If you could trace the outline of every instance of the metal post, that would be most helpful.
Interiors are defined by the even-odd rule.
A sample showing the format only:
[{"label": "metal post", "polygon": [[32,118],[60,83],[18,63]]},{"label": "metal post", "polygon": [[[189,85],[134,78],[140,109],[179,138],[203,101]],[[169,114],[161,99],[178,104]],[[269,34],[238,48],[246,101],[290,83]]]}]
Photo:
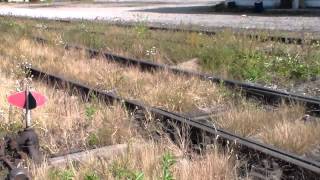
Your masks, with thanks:
[{"label": "metal post", "polygon": [[31,111],[30,110],[26,110],[26,128],[27,128],[31,127],[32,123],[31,115]]},{"label": "metal post", "polygon": [[25,98],[26,102],[25,114],[26,128],[32,127],[31,126],[31,111],[29,109],[29,97],[28,99],[29,93],[29,86],[27,81],[26,84],[26,89],[25,94],[26,92],[25,96],[26,100]]}]

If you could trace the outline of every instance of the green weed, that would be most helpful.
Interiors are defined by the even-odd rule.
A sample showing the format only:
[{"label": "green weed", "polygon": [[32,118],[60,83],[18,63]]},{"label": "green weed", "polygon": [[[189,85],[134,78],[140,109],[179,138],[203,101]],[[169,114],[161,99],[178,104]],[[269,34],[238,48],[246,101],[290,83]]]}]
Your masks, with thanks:
[{"label": "green weed", "polygon": [[149,29],[146,25],[145,22],[138,22],[134,27],[134,29],[138,38],[141,39],[143,39],[146,38],[149,34],[150,36]]},{"label": "green weed", "polygon": [[87,145],[91,147],[94,146],[98,145],[100,142],[100,141],[98,137],[95,133],[90,133],[89,136],[88,135],[86,142],[87,140]]},{"label": "green weed", "polygon": [[89,172],[84,175],[84,180],[100,180],[100,177],[94,172]]},{"label": "green weed", "polygon": [[72,170],[68,169],[64,170],[55,169],[51,170],[49,174],[49,178],[52,180],[73,180],[75,175],[74,176],[74,172]]},{"label": "green weed", "polygon": [[92,120],[96,112],[97,111],[95,107],[91,105],[87,105],[85,109],[85,113],[86,117],[88,120]]},{"label": "green weed", "polygon": [[81,30],[74,28],[76,29],[71,29],[64,32],[62,37],[65,42],[73,43],[77,43],[85,46],[90,48],[97,49],[102,49],[105,47],[105,43],[102,36],[101,35],[89,32],[89,31],[84,24],[84,26]]},{"label": "green weed", "polygon": [[163,156],[162,161],[162,169],[163,173],[162,178],[164,180],[174,180],[174,179],[171,168],[172,168],[172,167],[176,162],[176,161],[172,155],[173,154],[167,153],[166,152]]},{"label": "green weed", "polygon": [[118,163],[114,163],[111,169],[111,171],[113,175],[116,179],[120,179],[135,180],[143,180],[144,178],[144,173],[142,172],[137,171],[130,169],[126,166],[124,166]]},{"label": "green weed", "polygon": [[20,24],[15,21],[14,18],[8,17],[4,17],[7,19],[5,20],[1,20],[0,23],[0,29],[1,33],[11,33],[15,34],[15,37],[19,37],[26,36],[31,34],[31,29],[30,25],[26,24]]}]

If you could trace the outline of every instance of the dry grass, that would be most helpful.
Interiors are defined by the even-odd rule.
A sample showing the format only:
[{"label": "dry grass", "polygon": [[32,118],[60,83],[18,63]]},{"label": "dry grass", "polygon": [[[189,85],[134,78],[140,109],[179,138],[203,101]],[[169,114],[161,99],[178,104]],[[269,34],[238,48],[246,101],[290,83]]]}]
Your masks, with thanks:
[{"label": "dry grass", "polygon": [[[91,134],[96,134],[98,139],[95,145],[100,146],[131,141],[139,137],[130,124],[130,118],[120,105],[115,105],[107,108],[102,103],[95,101],[91,103],[84,102],[76,96],[71,96],[62,91],[56,91],[48,88],[38,83],[34,82],[34,88],[47,96],[49,100],[47,104],[42,108],[34,111],[34,116],[35,126],[40,137],[40,144],[42,149],[49,154],[63,152],[80,148],[88,148],[88,141],[92,138]],[[34,165],[29,167],[32,173],[33,179],[64,179],[70,177],[73,179],[85,179],[89,177],[99,177],[99,179],[117,179],[117,174],[121,174],[122,169],[132,172],[143,172],[145,179],[156,179],[162,177],[162,170],[161,163],[164,153],[168,151],[179,157],[183,154],[179,148],[170,144],[155,144],[149,142],[146,148],[140,149],[131,149],[125,156],[115,157],[111,161],[103,160],[93,157],[87,164],[71,165],[66,169],[52,169],[47,164],[43,164],[39,167]],[[219,153],[216,149],[207,155],[177,162],[172,168],[172,172],[175,178],[182,179],[189,177],[189,179],[234,179],[237,177],[236,168],[233,161],[228,154]],[[81,55],[74,59],[69,59],[73,54],[66,53],[62,60],[66,61],[70,60],[70,68],[72,63],[77,64],[76,69],[72,73],[82,74],[82,81],[88,80],[87,76],[93,72],[86,67],[101,67],[96,74],[102,73],[104,67],[114,70],[118,69],[113,75],[120,71],[118,66],[106,63],[101,60],[91,61],[92,65]],[[19,61],[14,61],[5,55],[1,57],[1,72],[12,78],[21,72],[12,71],[15,67]],[[42,68],[46,68],[54,72],[67,73],[69,69],[66,68],[63,63],[59,64],[46,58],[42,60]],[[96,111],[90,120],[86,114],[87,107],[93,107]],[[8,78],[4,78],[8,89],[13,89],[14,81],[10,82]],[[132,75],[143,75],[137,69],[133,69],[132,72],[128,72],[128,78]],[[47,55],[58,59],[58,56],[50,56],[51,51],[43,48],[43,58]],[[169,76],[171,74],[160,72],[157,79],[160,79],[160,75]],[[152,74],[149,74],[145,83],[152,80]],[[194,172],[210,173],[210,175],[198,174]],[[140,76],[133,76],[138,78],[133,82],[139,81]],[[1,95],[4,102],[6,95]],[[96,82],[93,75],[92,84]],[[67,69],[61,72],[58,68]],[[85,74],[79,70],[88,71]],[[112,82],[114,81],[111,77],[108,81]],[[177,76],[174,80],[181,80]],[[75,77],[70,72],[70,77]],[[119,84],[115,83],[112,85],[116,86]],[[6,89],[0,92],[5,93]],[[167,77],[168,80],[173,77]],[[15,49],[19,51],[22,49]]]},{"label": "dry grass", "polygon": [[[243,136],[250,137],[268,144],[302,155],[307,153],[320,144],[319,135],[320,122],[306,123],[300,120],[304,115],[304,109],[298,105],[282,105],[278,108],[268,109],[255,103],[245,101],[240,98],[232,99],[230,92],[216,85],[194,78],[174,75],[166,71],[148,72],[142,72],[133,67],[123,67],[106,61],[99,57],[95,59],[89,59],[84,52],[72,51],[66,51],[58,45],[49,45],[43,46],[35,43],[25,37],[21,38],[13,35],[1,37],[2,42],[0,46],[0,70],[8,76],[12,75],[12,71],[18,63],[27,61],[49,72],[59,74],[103,90],[112,91],[123,97],[140,100],[152,106],[158,106],[173,111],[186,112],[198,109],[207,109],[219,107],[225,107],[226,111],[221,113],[214,121],[218,126]],[[130,117],[120,105],[115,105],[107,108],[100,102],[87,103],[75,96],[71,96],[61,91],[54,91],[35,83],[35,88],[39,91],[44,92],[50,100],[44,108],[35,111],[35,126],[40,135],[42,149],[50,154],[80,148],[125,142],[130,138],[137,138],[137,134],[130,124]],[[101,162],[94,158],[87,165],[72,166],[66,170],[61,170],[62,174],[71,172],[75,179],[85,179],[86,173],[93,172],[105,179],[115,178],[115,172],[110,167],[118,166],[134,172],[143,172],[147,179],[157,179],[161,173],[160,162],[168,144],[149,144],[147,148],[128,152],[124,157],[116,157],[111,161],[105,161]],[[215,148],[211,153],[189,159],[178,160],[173,169],[173,174],[179,179],[209,179],[202,174],[210,174],[211,179],[235,179],[236,177],[234,161],[229,158],[230,154],[220,154]],[[6,131],[15,131],[21,125],[19,112],[13,109],[6,109],[2,106],[4,112],[11,112],[10,116],[3,113],[1,127]],[[56,172],[45,165],[34,170],[33,176],[39,179],[48,179]],[[191,34],[187,41],[195,47],[201,40],[197,35]],[[14,87],[14,81],[3,78],[8,90]],[[61,39],[58,34],[48,33],[58,44]],[[170,149],[169,152],[181,158],[181,149],[177,150]],[[7,91],[1,91],[0,94],[4,103]],[[145,52],[142,47],[137,51]],[[93,111],[93,116],[87,114]],[[59,173],[52,176],[60,176]]]},{"label": "dry grass", "polygon": [[180,157],[179,149],[171,144],[163,143],[158,144],[150,143],[146,144],[142,142],[143,148],[135,147],[130,148],[128,152],[121,156],[111,158],[111,160],[105,160],[94,157],[86,162],[76,166],[71,164],[68,168],[61,169],[53,169],[48,166],[44,165],[42,167],[33,169],[33,176],[37,179],[61,179],[61,176],[68,174],[74,179],[86,179],[86,177],[95,175],[101,179],[136,179],[137,175],[143,175],[143,179],[162,179],[163,175],[163,158],[165,154],[170,153],[175,161],[176,161],[170,169],[172,174],[175,179],[184,179],[193,180],[212,179],[226,180],[237,179],[236,167],[231,157],[227,154],[218,153],[216,149],[205,155],[198,155],[188,159]]},{"label": "dry grass", "polygon": [[[33,89],[44,94],[47,98],[47,102],[45,106],[33,111],[33,117],[34,127],[39,135],[40,139],[41,149],[47,154],[63,153],[72,150],[91,148],[97,146],[120,143],[126,141],[134,136],[138,137],[136,132],[131,127],[131,119],[121,105],[114,105],[106,108],[104,104],[97,101],[89,103],[82,100],[77,96],[71,96],[65,92],[49,88],[38,83],[33,83]],[[8,105],[6,98],[10,92],[14,92],[18,86],[14,79],[8,78],[1,73],[0,76],[0,81],[3,86],[0,93],[1,118],[2,120],[0,125],[3,134],[9,132],[15,132],[19,130],[23,127],[22,116],[22,111]]]},{"label": "dry grass", "polygon": [[[153,106],[159,106],[172,111],[183,112],[192,111],[196,109],[213,109],[219,107],[225,107],[226,110],[216,121],[219,127],[224,128],[237,134],[254,138],[260,141],[294,152],[301,154],[307,153],[316,145],[320,143],[317,136],[302,136],[298,139],[290,136],[291,141],[285,139],[280,136],[271,136],[271,134],[277,134],[277,126],[283,124],[293,128],[298,121],[304,116],[304,109],[298,105],[286,106],[288,105],[282,105],[277,109],[266,110],[263,106],[237,98],[233,99],[229,91],[205,81],[202,81],[196,78],[189,78],[172,74],[167,72],[159,71],[151,73],[147,72],[142,72],[133,67],[122,67],[116,64],[107,62],[101,58],[93,59],[88,59],[84,52],[70,51],[64,51],[64,49],[54,46],[43,46],[24,39],[19,40],[17,44],[13,45],[9,36],[1,46],[5,51],[4,55],[11,59],[16,59],[16,62],[28,61],[39,67],[52,73],[56,73],[71,78],[107,91],[112,91],[121,96],[142,101]],[[305,128],[301,129],[301,134],[309,134],[309,132],[315,132],[318,126],[311,126],[304,124]],[[290,145],[293,143],[297,145]]]},{"label": "dry grass", "polygon": [[218,117],[217,121],[221,127],[226,129],[235,131],[238,134],[248,137],[253,136],[264,130],[269,129],[277,123],[284,122],[290,122],[298,120],[301,120],[304,114],[304,110],[303,107],[297,106],[291,106],[291,107],[284,105],[281,106],[277,109],[270,109],[268,110],[262,107],[255,104],[251,104],[246,102],[242,102],[242,104],[231,110],[225,113],[220,117]]},{"label": "dry grass", "polygon": [[[275,85],[290,89],[294,85],[300,84],[303,81],[309,81],[319,75],[320,71],[318,59],[319,59],[319,44],[308,45],[308,41],[313,38],[316,34],[304,32],[302,33],[297,33],[270,31],[264,32],[253,31],[252,33],[259,35],[257,39],[253,39],[246,36],[236,33],[230,29],[225,29],[214,36],[210,36],[202,33],[179,32],[155,30],[150,30],[146,27],[144,22],[139,23],[134,27],[126,28],[103,23],[83,21],[68,24],[51,21],[39,20],[29,20],[20,18],[2,17],[0,24],[1,32],[8,33],[13,33],[18,37],[29,37],[34,35],[38,35],[59,43],[62,42],[74,43],[90,47],[104,50],[130,57],[140,58],[167,64],[174,65],[194,59],[198,59],[200,71],[208,72],[225,78],[242,80],[271,85]],[[269,35],[276,35],[300,37],[305,40],[302,45],[292,44],[287,44],[266,40]],[[318,95],[314,93],[309,94],[313,96]],[[51,27],[48,31],[47,27]]]},{"label": "dry grass", "polygon": [[[39,135],[41,149],[48,155],[54,153],[61,153],[71,150],[85,149],[95,146],[99,146],[122,143],[127,143],[141,140],[135,130],[131,128],[130,118],[125,110],[120,105],[106,106],[102,103],[96,101],[89,103],[85,102],[78,97],[69,95],[63,91],[50,89],[42,84],[34,82],[33,89],[46,95],[48,101],[45,106],[33,111],[34,123],[34,127]],[[156,179],[161,177],[163,170],[161,166],[162,159],[165,152],[169,152],[178,157],[182,157],[183,153],[179,148],[171,143],[167,140],[169,142],[157,144],[150,142],[138,143],[144,148],[129,148],[129,151],[123,156],[112,157],[112,160],[104,160],[94,157],[84,164],[75,165],[71,163],[70,166],[64,169],[52,169],[45,163],[38,166],[33,165],[29,166],[33,179],[64,179],[72,177],[72,179],[87,179],[90,177],[95,177],[99,179],[116,179],[125,171],[128,173],[140,172],[144,174],[145,179]],[[230,155],[220,153],[214,148],[210,153],[202,156],[195,156],[189,160],[178,161],[171,169],[173,176],[178,179],[211,179],[234,179],[236,176],[236,167]],[[19,86],[15,80],[1,73],[0,76],[0,83],[4,85],[0,91],[1,127],[4,133],[17,131],[22,125],[22,112],[6,105],[6,97]],[[96,144],[88,145],[88,141],[92,140],[92,134],[96,134]],[[89,116],[86,107],[94,108],[95,112]],[[193,172],[204,172],[199,174]],[[10,111],[10,115],[6,113]]]},{"label": "dry grass", "polygon": [[[262,140],[270,144],[295,153],[299,154],[303,154],[311,151],[317,147],[320,143],[320,140],[316,137],[320,137],[320,133],[319,129],[320,127],[320,123],[312,122],[305,123],[301,121],[296,121],[292,122],[280,122],[276,123],[272,129],[268,129],[260,135]],[[278,137],[280,138],[273,138]]]},{"label": "dry grass", "polygon": [[223,128],[245,137],[250,137],[257,140],[280,148],[289,151],[302,155],[303,154],[312,151],[316,146],[320,144],[320,140],[318,138],[320,134],[318,130],[320,127],[320,122],[304,122],[302,119],[304,115],[304,108],[298,105],[292,106],[282,105],[276,109],[267,110],[255,105],[249,104],[244,102],[242,105],[235,108],[217,118],[216,121],[219,127]]},{"label": "dry grass", "polygon": [[170,73],[162,71],[153,73],[143,72],[136,68],[121,67],[114,63],[109,63],[102,59],[89,60],[84,53],[66,51],[62,50],[57,47],[41,46],[24,39],[17,43],[16,48],[10,48],[6,45],[6,53],[12,57],[19,54],[25,57],[18,57],[19,60],[26,59],[34,65],[52,73],[63,75],[69,78],[76,79],[101,89],[112,91],[124,97],[132,99],[139,99],[150,105],[162,107],[174,111],[185,112],[206,107],[214,107],[222,103],[224,97],[219,88],[212,84],[195,78],[190,78],[174,75]]}]

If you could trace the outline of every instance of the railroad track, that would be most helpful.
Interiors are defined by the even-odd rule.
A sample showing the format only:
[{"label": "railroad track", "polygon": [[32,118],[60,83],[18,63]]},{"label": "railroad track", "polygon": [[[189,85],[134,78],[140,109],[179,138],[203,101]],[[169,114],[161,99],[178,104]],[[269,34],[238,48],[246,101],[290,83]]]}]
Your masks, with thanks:
[{"label": "railroad track", "polygon": [[185,117],[179,114],[153,107],[147,106],[140,102],[125,99],[112,93],[101,91],[62,77],[44,72],[36,68],[29,68],[30,75],[39,80],[44,81],[57,87],[63,88],[67,87],[72,90],[75,90],[88,98],[93,94],[102,100],[108,103],[112,103],[116,101],[124,103],[128,110],[134,112],[137,110],[150,113],[154,115],[154,117],[162,122],[166,128],[168,133],[173,132],[169,130],[173,130],[172,123],[178,126],[188,126],[190,130],[190,138],[192,143],[198,146],[218,142],[224,146],[232,146],[236,151],[240,158],[247,160],[252,173],[256,177],[260,177],[263,179],[269,179],[275,176],[287,179],[319,179],[320,175],[320,162],[319,162],[292,154],[268,145],[257,142],[251,139],[241,137],[221,129],[217,129],[211,124],[206,123],[200,119],[196,121]]},{"label": "railroad track", "polygon": [[[286,44],[296,44],[300,45],[305,44],[318,44],[320,43],[320,39],[318,38],[310,38],[306,39],[299,37],[290,36],[272,35],[265,35],[263,36],[259,35],[259,30],[251,29],[249,33],[247,29],[234,29],[233,27],[232,31],[237,35],[242,36],[246,36],[249,38],[259,40],[263,42],[266,41],[271,41],[280,42]],[[151,30],[156,30],[169,31],[180,32],[199,33],[209,35],[215,35],[220,32],[226,29],[224,28],[209,29],[201,28],[197,28],[175,27],[165,27],[164,25],[152,24],[146,24],[146,27]],[[131,28],[136,26],[136,24],[134,23],[128,23],[117,22],[113,23],[107,23],[109,24],[122,27],[127,27]],[[79,22],[79,20],[61,19],[57,19],[54,21],[56,21],[69,24],[73,22]],[[49,30],[61,30],[60,28],[52,27],[45,27]],[[88,31],[88,33],[101,34],[99,35],[105,34],[102,32],[92,31]]]},{"label": "railroad track", "polygon": [[[251,34],[247,33],[235,32],[233,33],[239,36],[243,36],[243,35],[251,39],[256,40],[263,42],[271,41],[276,42],[278,42],[286,44],[295,44],[300,45],[305,44],[309,45],[318,44],[320,43],[320,39],[313,39],[305,40],[302,38],[294,37],[274,36],[269,35],[267,36],[262,36],[257,33],[253,33]],[[147,27],[151,30],[155,30],[170,31],[179,32],[183,31],[184,32],[205,34],[211,36],[215,35],[222,30],[216,31],[212,31],[192,30],[177,29],[167,28],[163,28],[151,27]],[[95,31],[90,30],[85,32],[98,35],[105,35],[105,33],[96,31]],[[55,30],[53,31],[63,30],[62,28],[50,27],[46,27],[47,30]],[[169,40],[167,40],[173,43],[184,43],[180,41]],[[131,26],[124,26],[127,27],[134,27],[133,25]],[[34,28],[38,28],[40,27],[36,27]],[[80,29],[79,32],[81,31]]]},{"label": "railroad track", "polygon": [[[311,115],[318,116],[320,115],[320,99],[304,96],[263,87],[257,84],[248,83],[232,80],[225,79],[215,76],[208,74],[200,73],[181,69],[162,64],[155,63],[147,60],[140,60],[126,57],[106,52],[101,52],[97,50],[87,48],[75,45],[70,45],[66,44],[65,47],[67,49],[85,49],[86,52],[90,54],[91,57],[102,55],[106,60],[117,63],[127,66],[134,66],[138,67],[143,71],[165,70],[173,73],[188,76],[192,76],[200,78],[200,79],[209,81],[213,83],[222,84],[232,89],[239,90],[247,96],[260,100],[266,103],[273,104],[277,104],[284,101],[288,103],[297,103],[306,106],[306,113]],[[43,43],[47,43],[48,41],[44,39],[39,37],[35,37],[35,41]]]},{"label": "railroad track", "polygon": [[[283,178],[304,179],[319,179],[320,173],[320,162],[298,156],[273,147],[268,145],[263,144],[250,139],[241,137],[221,129],[217,129],[210,124],[204,123],[205,119],[199,119],[195,121],[179,114],[166,111],[162,109],[147,106],[142,103],[125,99],[114,94],[101,91],[95,89],[76,82],[71,81],[55,75],[46,73],[36,68],[31,68],[30,73],[35,77],[43,80],[47,80],[51,83],[63,85],[74,89],[86,96],[90,98],[90,94],[94,94],[98,97],[108,102],[120,101],[124,103],[127,108],[133,111],[137,109],[150,112],[154,115],[170,128],[170,122],[180,125],[186,125],[190,127],[191,139],[194,144],[209,144],[215,142],[216,136],[221,144],[232,144],[236,149],[240,157],[248,159],[250,166],[254,173],[263,174],[258,172],[267,172],[267,174],[275,174],[281,170],[280,174]],[[216,83],[222,83],[233,88],[241,88],[249,96],[254,96],[269,102],[278,102],[282,100],[293,102],[301,103],[308,107],[309,112],[319,113],[320,100],[274,90],[246,83],[218,78],[210,75],[193,72],[151,62],[124,57],[108,53],[104,53],[91,49],[86,49],[92,56],[101,55],[101,54],[109,60],[126,65],[137,66],[146,71],[159,70],[167,70],[179,74],[190,76],[194,76]],[[80,48],[82,47],[67,45],[66,48]]]}]

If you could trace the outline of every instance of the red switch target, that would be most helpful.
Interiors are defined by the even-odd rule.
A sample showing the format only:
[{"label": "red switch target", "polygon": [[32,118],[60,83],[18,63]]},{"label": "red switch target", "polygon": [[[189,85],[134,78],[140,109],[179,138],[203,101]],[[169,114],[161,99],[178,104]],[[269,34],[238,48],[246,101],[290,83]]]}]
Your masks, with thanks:
[{"label": "red switch target", "polygon": [[[13,94],[8,97],[8,102],[12,105],[22,109],[26,109],[26,103],[27,105],[26,98],[26,92],[24,91],[20,92],[18,92]],[[46,101],[46,97],[41,94],[37,92],[31,92],[30,90],[28,97],[29,103],[28,101],[29,107],[28,109],[30,110],[43,105]]]}]

